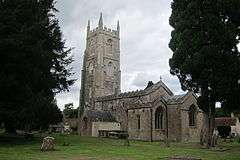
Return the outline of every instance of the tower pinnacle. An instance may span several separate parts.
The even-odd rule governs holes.
[[[120,29],[119,19],[117,22],[117,31],[121,30]]]
[[[103,24],[102,11],[100,14],[99,24],[98,22],[98,27],[102,29],[103,28]]]
[[[90,20],[88,20],[88,22],[87,27],[90,28]]]
[[[87,28],[87,32],[91,31],[90,30],[90,20],[88,20]]]

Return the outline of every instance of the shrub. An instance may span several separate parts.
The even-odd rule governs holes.
[[[238,143],[240,143],[240,137],[238,137],[237,140]]]
[[[231,131],[231,127],[229,126],[218,126],[217,129],[219,133],[219,134],[221,137],[222,138],[227,138],[227,136],[229,136]]]

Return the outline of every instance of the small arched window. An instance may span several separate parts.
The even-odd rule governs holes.
[[[196,108],[193,104],[191,107],[190,105],[189,112],[189,126],[195,126],[196,124]]]
[[[163,108],[162,107],[158,107],[155,112],[155,129],[163,129],[163,126],[164,116],[163,113],[164,115]]]

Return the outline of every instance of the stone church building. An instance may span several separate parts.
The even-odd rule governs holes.
[[[86,48],[84,56],[81,81],[80,102],[80,115],[79,132],[81,135],[92,136],[97,134],[93,131],[97,123],[101,123],[105,125],[105,129],[112,129],[116,128],[116,124],[122,131],[127,131],[129,135],[129,139],[152,141],[163,140],[167,138],[174,141],[200,141],[200,133],[205,130],[206,116],[197,106],[197,96],[191,92],[181,95],[174,95],[172,91],[166,86],[162,80],[142,90],[133,91],[131,92],[121,93],[120,51],[120,30],[119,21],[117,24],[117,29],[113,30],[103,26],[103,19],[101,13],[98,25],[99,26],[92,30],[90,28],[90,21],[88,21],[87,31]]]

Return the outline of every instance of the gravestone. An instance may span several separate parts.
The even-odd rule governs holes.
[[[50,151],[54,150],[54,148],[55,138],[51,137],[47,136],[49,137],[46,137],[44,138],[41,146],[41,150],[44,151]]]

